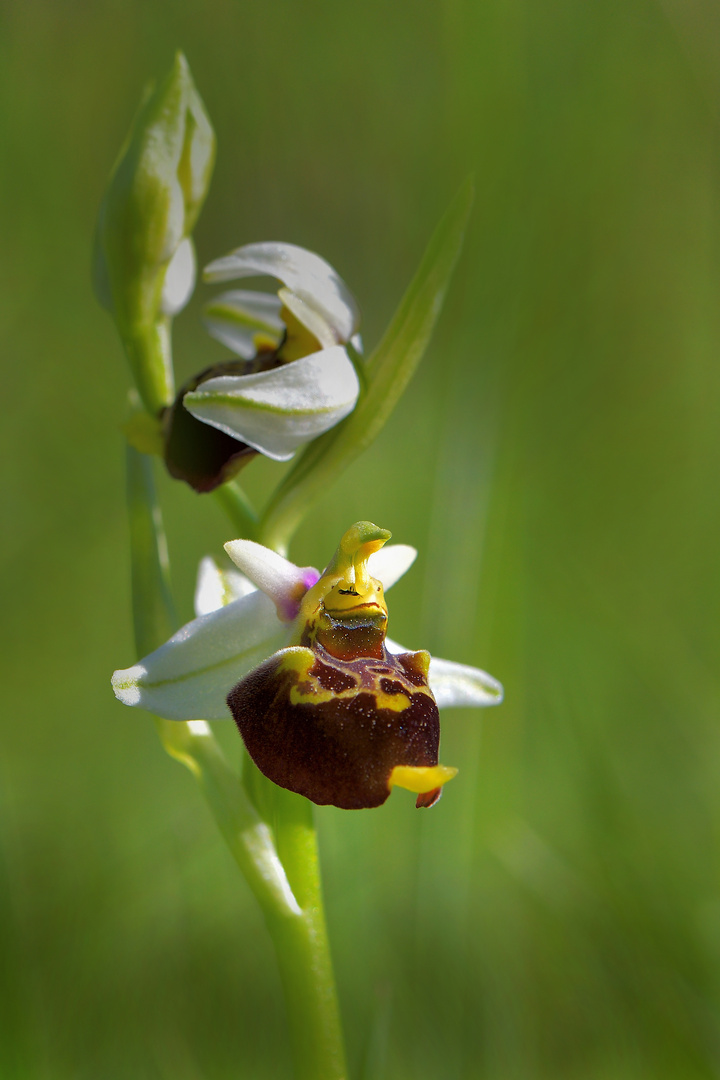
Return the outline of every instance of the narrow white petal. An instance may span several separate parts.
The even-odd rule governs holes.
[[[503,701],[503,687],[495,678],[480,669],[439,658],[432,657],[429,670],[429,684],[439,708],[467,706],[481,707],[499,704]],[[412,651],[387,637],[385,643],[390,653],[395,654]]]
[[[112,681],[116,697],[126,704],[141,707],[159,716],[174,720],[204,719],[209,720],[229,718],[225,699],[232,687],[246,674],[275,651],[287,644],[288,630],[281,625],[272,602],[257,589],[248,595],[185,625],[165,644],[131,668],[115,672]]]
[[[199,565],[194,600],[194,605],[196,616],[208,614],[233,601],[254,591],[255,587],[249,579],[231,568],[221,570],[211,556],[205,556]]]
[[[319,573],[312,567],[299,567],[270,549],[252,541],[241,539],[224,544],[225,549],[230,557],[248,578],[275,603],[279,618],[286,622],[295,618],[300,600],[305,593],[319,579]]]
[[[412,565],[417,555],[417,551],[412,546],[403,544],[396,544],[383,547],[368,558],[368,570],[371,576],[381,581],[386,591],[400,579]]]
[[[205,281],[216,282],[257,275],[269,275],[278,279],[294,293],[323,316],[334,331],[338,341],[348,341],[356,331],[359,321],[359,313],[352,294],[332,266],[316,254],[293,244],[278,242],[266,242],[246,245],[235,250],[227,256],[214,261],[205,268]]]
[[[161,309],[165,315],[173,316],[183,309],[191,297],[196,282],[196,262],[194,248],[189,236],[181,242],[170,261],[166,270],[161,297]]]
[[[245,359],[252,359],[257,352],[256,335],[261,334],[279,342],[285,327],[280,317],[281,302],[277,295],[244,290],[232,290],[218,296],[204,307],[203,322],[210,335]]]
[[[359,393],[359,383],[352,364],[343,348],[336,345],[271,370],[242,376],[221,376],[207,380],[194,391],[185,395],[183,404],[196,418],[246,443],[275,460],[288,460],[298,447],[328,430],[352,411]]]

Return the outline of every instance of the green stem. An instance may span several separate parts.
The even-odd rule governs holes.
[[[177,620],[171,594],[168,550],[159,507],[156,500],[153,473],[153,459],[128,445],[126,449],[127,501],[131,559],[131,582],[134,637],[138,655],[142,657],[153,651],[177,629]]]
[[[231,480],[217,488],[214,493],[216,499],[228,516],[238,537],[254,540],[257,534],[258,518],[246,494],[235,481]]]
[[[297,1080],[343,1080],[347,1077],[342,1030],[322,894],[319,854],[313,804],[303,797],[273,785],[248,758],[245,770],[246,786],[261,812],[272,824],[279,856],[294,894],[302,910],[301,926],[278,920],[270,914],[266,921],[275,945],[285,995]],[[260,542],[267,542],[261,534]]]
[[[220,831],[261,906],[275,947],[285,996],[297,1080],[346,1080],[342,1036],[321,893],[317,841],[310,802],[271,784],[250,763],[252,802],[247,786],[228,764],[207,723],[155,720],[165,751],[190,769],[202,789]],[[155,650],[176,628],[169,584],[169,567],[161,517],[154,490],[152,459],[128,447],[128,504],[131,545],[133,608],[137,650],[140,656]]]
[[[268,924],[276,949],[285,996],[297,1080],[339,1080],[346,1077],[342,1032],[322,897],[317,837],[313,819],[313,806],[304,797],[276,788],[275,803],[275,833],[279,856],[302,910],[302,918],[297,924],[269,916]]]
[[[154,324],[132,327],[122,335],[125,351],[135,378],[136,386],[145,407],[151,416],[156,416],[160,410],[171,403],[175,395],[172,359],[171,338],[171,320],[166,316],[160,316]]]

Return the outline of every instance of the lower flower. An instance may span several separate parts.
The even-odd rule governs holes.
[[[481,670],[432,658],[427,652],[409,652],[386,637],[387,613],[383,592],[409,567],[416,553],[402,544],[380,550],[391,535],[369,522],[358,522],[344,535],[333,559],[321,576],[312,568],[300,568],[260,545],[239,539],[225,548],[246,576],[219,572],[211,561],[204,561],[196,597],[200,617],[180,630],[170,641],[133,668],[114,673],[115,695],[126,704],[138,705],[170,719],[219,718],[231,712],[253,762],[270,780],[317,803],[352,809],[380,806],[396,785],[417,793],[417,807],[432,807],[457,770],[439,764],[439,705],[491,705],[502,701],[502,686]]]

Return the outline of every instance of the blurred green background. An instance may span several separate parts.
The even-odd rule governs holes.
[[[279,980],[261,918],[189,775],[163,754],[150,719],[113,702],[109,673],[132,662],[121,433],[129,376],[109,317],[95,305],[89,282],[91,239],[99,198],[146,81],[162,74],[183,47],[219,137],[217,172],[196,235],[201,263],[250,240],[285,239],[322,252],[360,298],[366,344],[374,345],[412,274],[433,226],[468,171],[476,172],[477,201],[466,245],[437,334],[417,378],[378,442],[327,495],[291,551],[299,563],[323,564],[350,521],[369,517],[421,551],[415,568],[391,595],[391,633],[402,642],[489,669],[506,683],[507,703],[482,715],[460,710],[444,716],[442,760],[462,769],[436,810],[420,813],[402,790],[377,812],[318,811],[328,909],[353,1080],[626,1080],[720,1077],[720,820],[719,635],[720,311],[718,105],[720,98],[720,9],[708,0],[445,0],[384,2],[187,0],[7,0],[0,9],[2,448],[3,751],[0,760],[1,1080],[275,1080],[291,1072]],[[189,619],[197,558],[231,537],[217,504],[159,477],[179,605]],[[177,367],[184,377],[224,353],[198,326],[203,287],[176,323]],[[263,461],[245,471],[246,488],[259,500],[282,470]],[[241,750],[229,725],[222,737],[236,758]]]

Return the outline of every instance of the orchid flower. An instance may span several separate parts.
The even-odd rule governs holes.
[[[113,687],[118,700],[173,720],[234,718],[253,761],[269,779],[316,802],[352,809],[382,805],[395,785],[418,793],[417,806],[432,806],[457,770],[438,764],[439,707],[492,705],[502,701],[502,686],[483,670],[407,650],[386,636],[387,610],[383,594],[410,568],[417,552],[403,543],[384,547],[391,534],[368,522],[358,522],[345,533],[333,559],[322,574],[312,567],[299,567],[262,545],[246,540],[233,540],[224,547],[241,572],[219,570],[210,558],[201,563],[195,600],[198,617],[180,629],[167,643],[129,669],[114,672]]]
[[[268,242],[245,245],[205,267],[205,281],[216,282],[251,276],[270,275],[282,283],[277,295],[246,290],[230,290],[206,305],[204,321],[210,334],[233,350],[237,359],[208,368],[183,387],[165,417],[166,462],[171,474],[190,483],[198,491],[210,491],[235,473],[251,457],[258,452],[278,461],[288,460],[300,446],[330,429],[353,410],[361,387],[346,346],[350,340],[357,351],[359,311],[353,297],[334,269],[322,257],[292,244]]]

